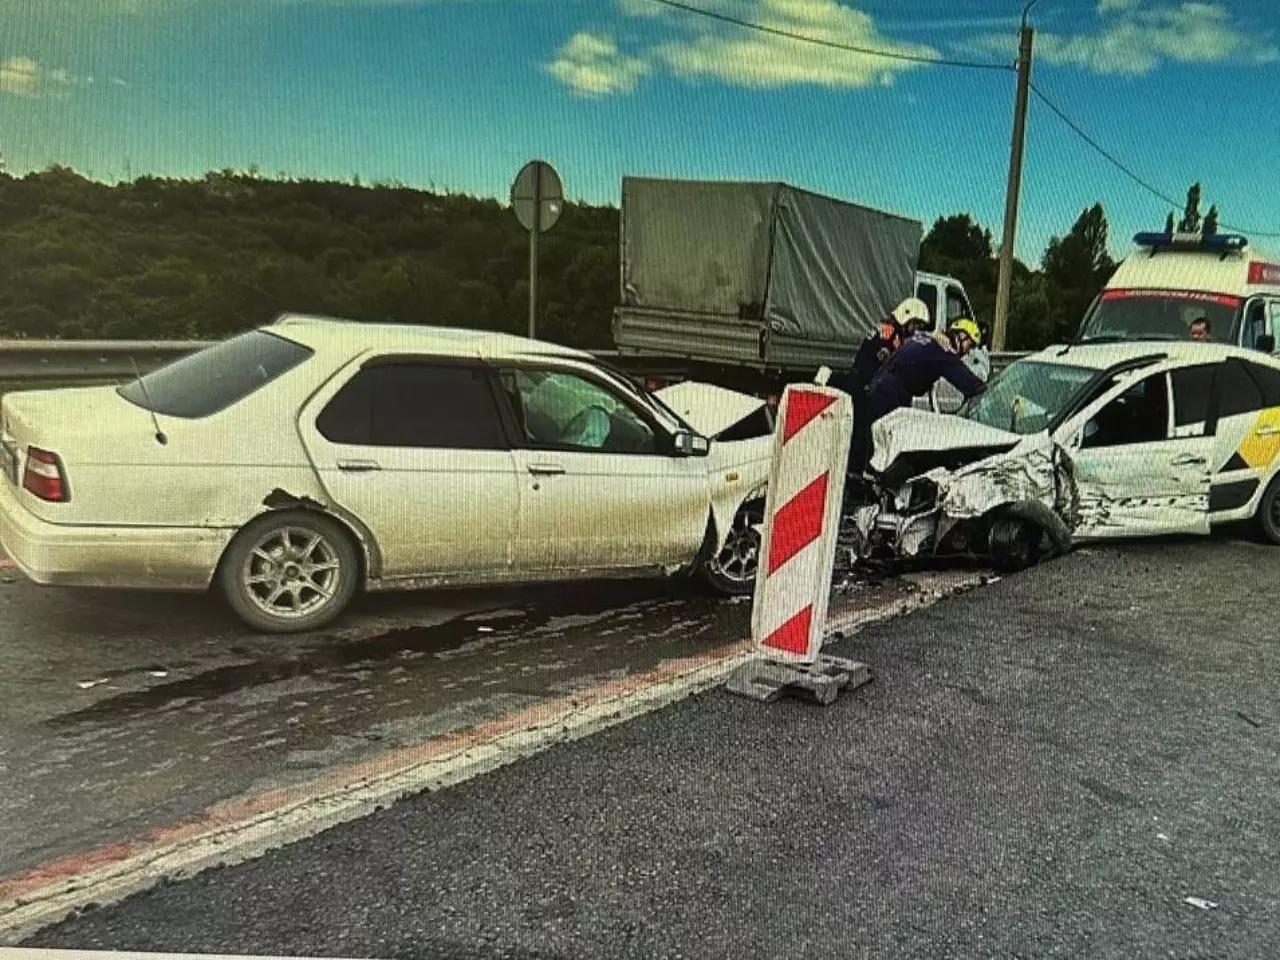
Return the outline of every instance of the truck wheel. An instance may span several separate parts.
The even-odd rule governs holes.
[[[356,547],[345,529],[333,519],[313,511],[274,511],[248,524],[233,540],[224,557],[219,573],[220,586],[229,605],[244,622],[258,631],[270,633],[296,633],[317,629],[333,621],[347,606],[356,590],[359,565]]]
[[[1270,482],[1262,496],[1255,518],[1261,533],[1271,544],[1280,545],[1280,475]]]
[[[993,566],[1000,572],[1015,572],[1033,566],[1040,561],[1042,532],[1036,525],[1020,518],[1011,516],[1001,516],[994,519],[990,528],[988,543],[988,553]]]
[[[764,519],[764,502],[760,499],[743,504],[737,511],[725,542],[718,552],[708,555],[698,571],[701,580],[714,591],[725,596],[744,596],[753,593],[759,564],[761,541],[760,528]]]

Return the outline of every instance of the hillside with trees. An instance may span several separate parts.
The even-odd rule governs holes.
[[[42,338],[172,339],[218,338],[268,321],[281,311],[303,311],[367,320],[391,320],[523,332],[527,313],[527,237],[508,209],[498,202],[390,185],[266,179],[251,172],[220,171],[192,181],[144,177],[114,186],[92,181],[63,166],[17,178],[0,174],[0,336]],[[571,345],[607,349],[618,280],[618,209],[571,203],[541,245],[540,336]],[[1024,350],[1068,336],[1114,266],[1107,252],[1107,221],[1100,205],[1085,211],[1069,232],[1051,242],[1038,269],[1015,265],[1009,347]],[[963,213],[934,222],[921,249],[921,269],[957,276],[966,284],[982,321],[989,326],[995,298],[997,266],[991,233]]]

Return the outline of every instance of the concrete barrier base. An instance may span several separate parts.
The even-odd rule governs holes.
[[[762,659],[751,660],[734,671],[727,682],[726,689],[731,693],[764,702],[773,702],[785,695],[791,695],[827,706],[834,702],[843,690],[859,688],[872,680],[870,670],[866,664],[838,657],[823,655],[813,664],[785,664]]]

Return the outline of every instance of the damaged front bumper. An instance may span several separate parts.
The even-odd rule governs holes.
[[[991,554],[993,528],[998,520],[1020,521],[1043,540],[1036,547],[1038,553],[1060,553],[1070,549],[1078,504],[1070,458],[1047,434],[1026,438],[1008,451],[954,469],[936,468],[893,486],[874,480],[853,485],[842,519],[840,545],[849,562],[937,557],[985,558]]]

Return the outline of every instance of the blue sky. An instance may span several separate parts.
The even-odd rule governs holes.
[[[921,218],[971,211],[998,236],[1002,214],[1014,86],[1012,73],[915,66],[802,45],[635,0],[0,0],[0,147],[13,173],[64,162],[104,180],[146,173],[193,175],[215,168],[257,166],[264,174],[379,179],[501,197],[521,163],[536,155],[556,164],[572,197],[616,204],[623,173],[688,177],[776,179]],[[1197,178],[1229,223],[1280,233],[1280,7],[1274,0],[1040,0],[1031,17],[1038,30],[1036,81],[1063,109],[1152,183],[1179,198]],[[693,5],[826,39],[922,55],[1013,63],[1019,0],[689,0]],[[1101,199],[1113,221],[1113,250],[1122,255],[1134,230],[1161,226],[1168,208],[1106,164],[1039,103],[1032,104],[1018,255],[1037,260],[1050,234],[1064,232],[1082,208]]]

